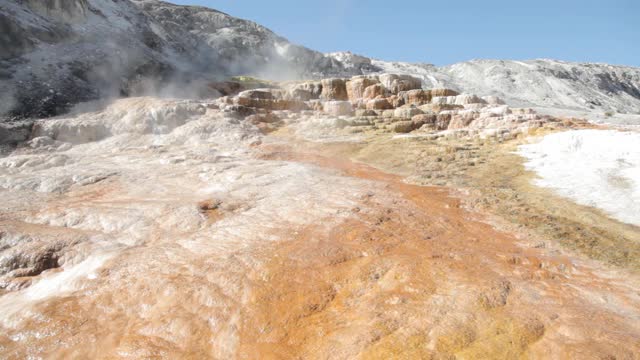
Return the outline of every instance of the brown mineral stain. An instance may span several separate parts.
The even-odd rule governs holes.
[[[240,348],[241,358],[337,358],[406,359],[423,358],[506,359],[536,357],[574,358],[586,353],[626,359],[640,352],[639,329],[617,311],[594,305],[584,292],[607,294],[610,290],[605,279],[592,275],[589,267],[573,265],[571,259],[544,249],[522,247],[513,235],[499,232],[460,207],[460,203],[443,188],[408,185],[400,178],[361,164],[323,156],[321,151],[285,146],[264,146],[263,158],[306,162],[338,170],[347,175],[386,183],[389,193],[397,195],[392,205],[377,203],[378,194],[370,192],[363,205],[373,211],[364,212],[354,209],[356,217],[327,232],[320,226],[307,228],[293,239],[274,246],[264,273],[254,281],[251,297],[243,312]],[[638,303],[632,292],[621,291],[611,297],[626,304],[637,315]],[[591,326],[597,316],[598,327]],[[563,336],[573,339],[564,343]]]
[[[104,265],[99,276],[85,290],[48,299],[28,310],[39,316],[25,317],[19,328],[3,327],[0,336],[0,352],[4,358],[43,357],[47,358],[324,359],[426,359],[605,358],[634,359],[640,352],[640,302],[637,278],[626,272],[619,273],[575,255],[544,247],[526,246],[527,241],[488,225],[479,215],[465,210],[447,188],[418,186],[405,183],[402,178],[334,155],[351,151],[349,144],[311,146],[293,143],[289,145],[259,145],[262,159],[302,162],[330,169],[347,177],[366,179],[361,184],[372,184],[349,211],[348,215],[301,227],[269,229],[278,240],[241,247],[229,253],[203,252],[188,247],[190,238],[199,236],[198,229],[183,232],[159,227],[144,244],[130,247]],[[202,227],[212,227],[236,206],[209,199],[182,199],[205,217]],[[68,200],[109,202],[114,186],[107,181]],[[197,242],[215,248],[221,238]]]

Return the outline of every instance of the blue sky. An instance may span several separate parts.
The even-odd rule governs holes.
[[[324,52],[349,50],[362,55],[387,60],[422,62],[444,65],[477,58],[516,59],[551,58],[570,61],[595,62],[640,66],[640,0],[533,0],[529,1],[481,0],[430,1],[408,0],[403,1],[383,0],[329,0],[317,1],[269,0],[169,0],[176,3],[208,6],[237,17],[253,20],[295,43]]]

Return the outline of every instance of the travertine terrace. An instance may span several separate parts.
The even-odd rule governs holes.
[[[381,358],[602,358],[633,359],[640,353],[639,234],[637,226],[615,221],[599,210],[577,204],[533,183],[516,148],[545,134],[595,127],[581,120],[538,115],[531,109],[510,107],[497,97],[461,93],[445,88],[423,89],[421,80],[407,75],[382,75],[281,83],[237,79],[208,85],[227,96],[212,100],[190,101],[145,97],[124,99],[56,118],[36,121],[27,140],[0,160],[0,349],[4,358],[316,358],[320,359]]]

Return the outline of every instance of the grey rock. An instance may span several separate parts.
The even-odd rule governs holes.
[[[25,141],[29,139],[32,130],[33,124],[33,120],[22,120],[20,121],[4,122],[0,122],[0,145],[9,145],[13,146]]]
[[[181,6],[154,0],[6,0],[0,3],[0,107],[0,113],[16,117],[46,117],[64,113],[77,103],[102,98],[149,94],[188,98],[220,95],[219,90],[213,93],[208,85],[234,75],[248,75],[276,80],[310,78],[322,78],[327,76],[348,77],[378,70],[369,60],[358,64],[344,64],[332,57],[291,43],[264,27],[250,21],[239,19],[215,10],[194,6]]]

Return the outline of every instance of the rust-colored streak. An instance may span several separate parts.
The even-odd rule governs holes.
[[[347,175],[385,183],[393,201],[387,204],[376,192],[362,201],[366,211],[353,210],[356,216],[327,232],[320,226],[310,226],[294,238],[273,248],[264,272],[256,277],[251,297],[243,313],[240,358],[407,358],[512,358],[529,357],[575,358],[588,354],[598,357],[630,358],[639,352],[638,331],[623,315],[607,306],[597,306],[586,293],[607,294],[610,290],[607,280],[594,275],[590,267],[574,265],[570,258],[545,249],[523,247],[513,235],[499,232],[460,207],[444,188],[415,186],[404,183],[400,177],[384,173],[368,166],[326,156],[321,151],[283,146],[264,146],[263,158],[311,163],[340,171]],[[612,296],[637,312],[638,305],[632,294],[621,291]],[[598,319],[598,327],[591,326],[594,318]]]
[[[334,209],[341,216],[327,215],[312,217],[318,222],[292,226],[286,219],[267,218],[273,222],[261,227],[271,241],[250,241],[259,234],[245,232],[244,246],[224,248],[223,236],[214,237],[204,230],[217,227],[244,205],[194,197],[184,200],[199,217],[197,228],[154,227],[143,244],[128,247],[101,267],[100,275],[81,290],[35,302],[29,311],[38,316],[25,316],[19,327],[0,328],[0,354],[5,358],[42,357],[46,358],[329,359],[428,359],[605,358],[634,359],[640,352],[638,278],[626,272],[618,273],[571,253],[534,245],[536,240],[496,230],[476,214],[465,210],[446,187],[423,187],[405,183],[402,178],[335,154],[348,153],[350,144],[314,145],[292,142],[286,145],[258,145],[264,160],[302,162],[330,170],[313,172],[317,177],[337,174],[335,186],[353,186],[353,199]],[[117,183],[104,183],[70,196],[68,201],[97,201],[101,204],[127,201],[117,197]],[[49,226],[3,221],[5,229],[28,227],[29,233],[50,232]],[[229,230],[241,231],[263,218],[249,218]],[[87,236],[85,231],[60,228],[60,236]],[[158,221],[168,217],[160,213]]]

